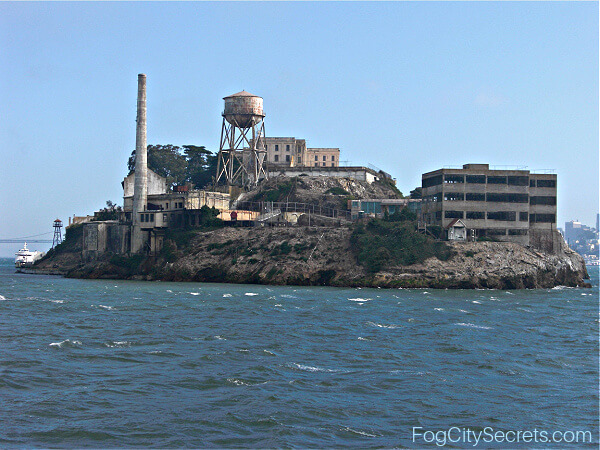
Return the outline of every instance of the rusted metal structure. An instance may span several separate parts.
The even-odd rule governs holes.
[[[266,169],[266,156],[263,99],[244,91],[240,92],[224,98],[224,110],[217,169],[216,184],[223,180],[230,186],[238,185],[249,187],[255,186],[261,178],[268,178],[268,173]]]
[[[53,223],[54,233],[52,245],[52,248],[54,248],[61,243],[62,243],[63,239],[62,234],[62,222],[60,219],[56,219]]]

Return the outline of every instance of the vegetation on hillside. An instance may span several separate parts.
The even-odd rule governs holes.
[[[403,266],[421,263],[430,257],[436,257],[443,261],[448,260],[452,255],[451,249],[443,242],[436,241],[432,238],[416,231],[414,222],[410,220],[401,220],[394,221],[390,220],[372,219],[366,225],[360,224],[356,225],[350,239],[357,261],[371,273],[375,273],[387,268],[395,266]],[[394,218],[400,219],[400,214]]]

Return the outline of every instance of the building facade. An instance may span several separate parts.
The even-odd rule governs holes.
[[[267,161],[270,166],[293,167],[339,167],[340,148],[307,148],[306,144],[306,140],[292,137],[266,137],[265,142],[267,153]]]
[[[462,169],[441,169],[423,174],[422,179],[423,202],[422,207],[422,218],[426,224],[447,227],[455,219],[462,220],[468,231],[470,238],[488,237],[533,246],[548,251],[557,251],[562,241],[556,230],[557,190],[557,174],[535,174],[527,170],[490,170],[488,164],[465,164]]]

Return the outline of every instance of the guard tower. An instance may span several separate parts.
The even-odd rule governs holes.
[[[223,179],[229,185],[240,185],[246,187],[254,187],[261,178],[268,178],[265,163],[266,156],[263,102],[263,98],[251,94],[245,91],[240,92],[224,98],[224,107],[222,129],[218,159],[216,183]]]
[[[56,247],[58,245],[63,242],[62,235],[62,221],[58,219],[56,219],[53,223],[54,232],[53,239],[52,248]]]

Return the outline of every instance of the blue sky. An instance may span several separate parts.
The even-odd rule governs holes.
[[[382,2],[287,3],[283,2],[83,3],[42,3],[0,2],[0,153],[3,162],[0,180],[0,239],[50,232],[53,219],[93,213],[109,199],[122,205],[121,181],[126,173],[126,160],[135,146],[136,85],[138,72],[148,75],[148,143],[196,144],[218,151],[223,97],[244,89],[264,98],[266,135],[305,138],[312,147],[340,147],[342,159],[354,164],[373,164],[391,173],[404,193],[419,185],[422,173],[450,165],[474,162],[557,170],[559,182],[559,226],[574,218],[594,226],[598,203],[598,2]],[[0,256],[11,256],[19,245],[0,244]]]

